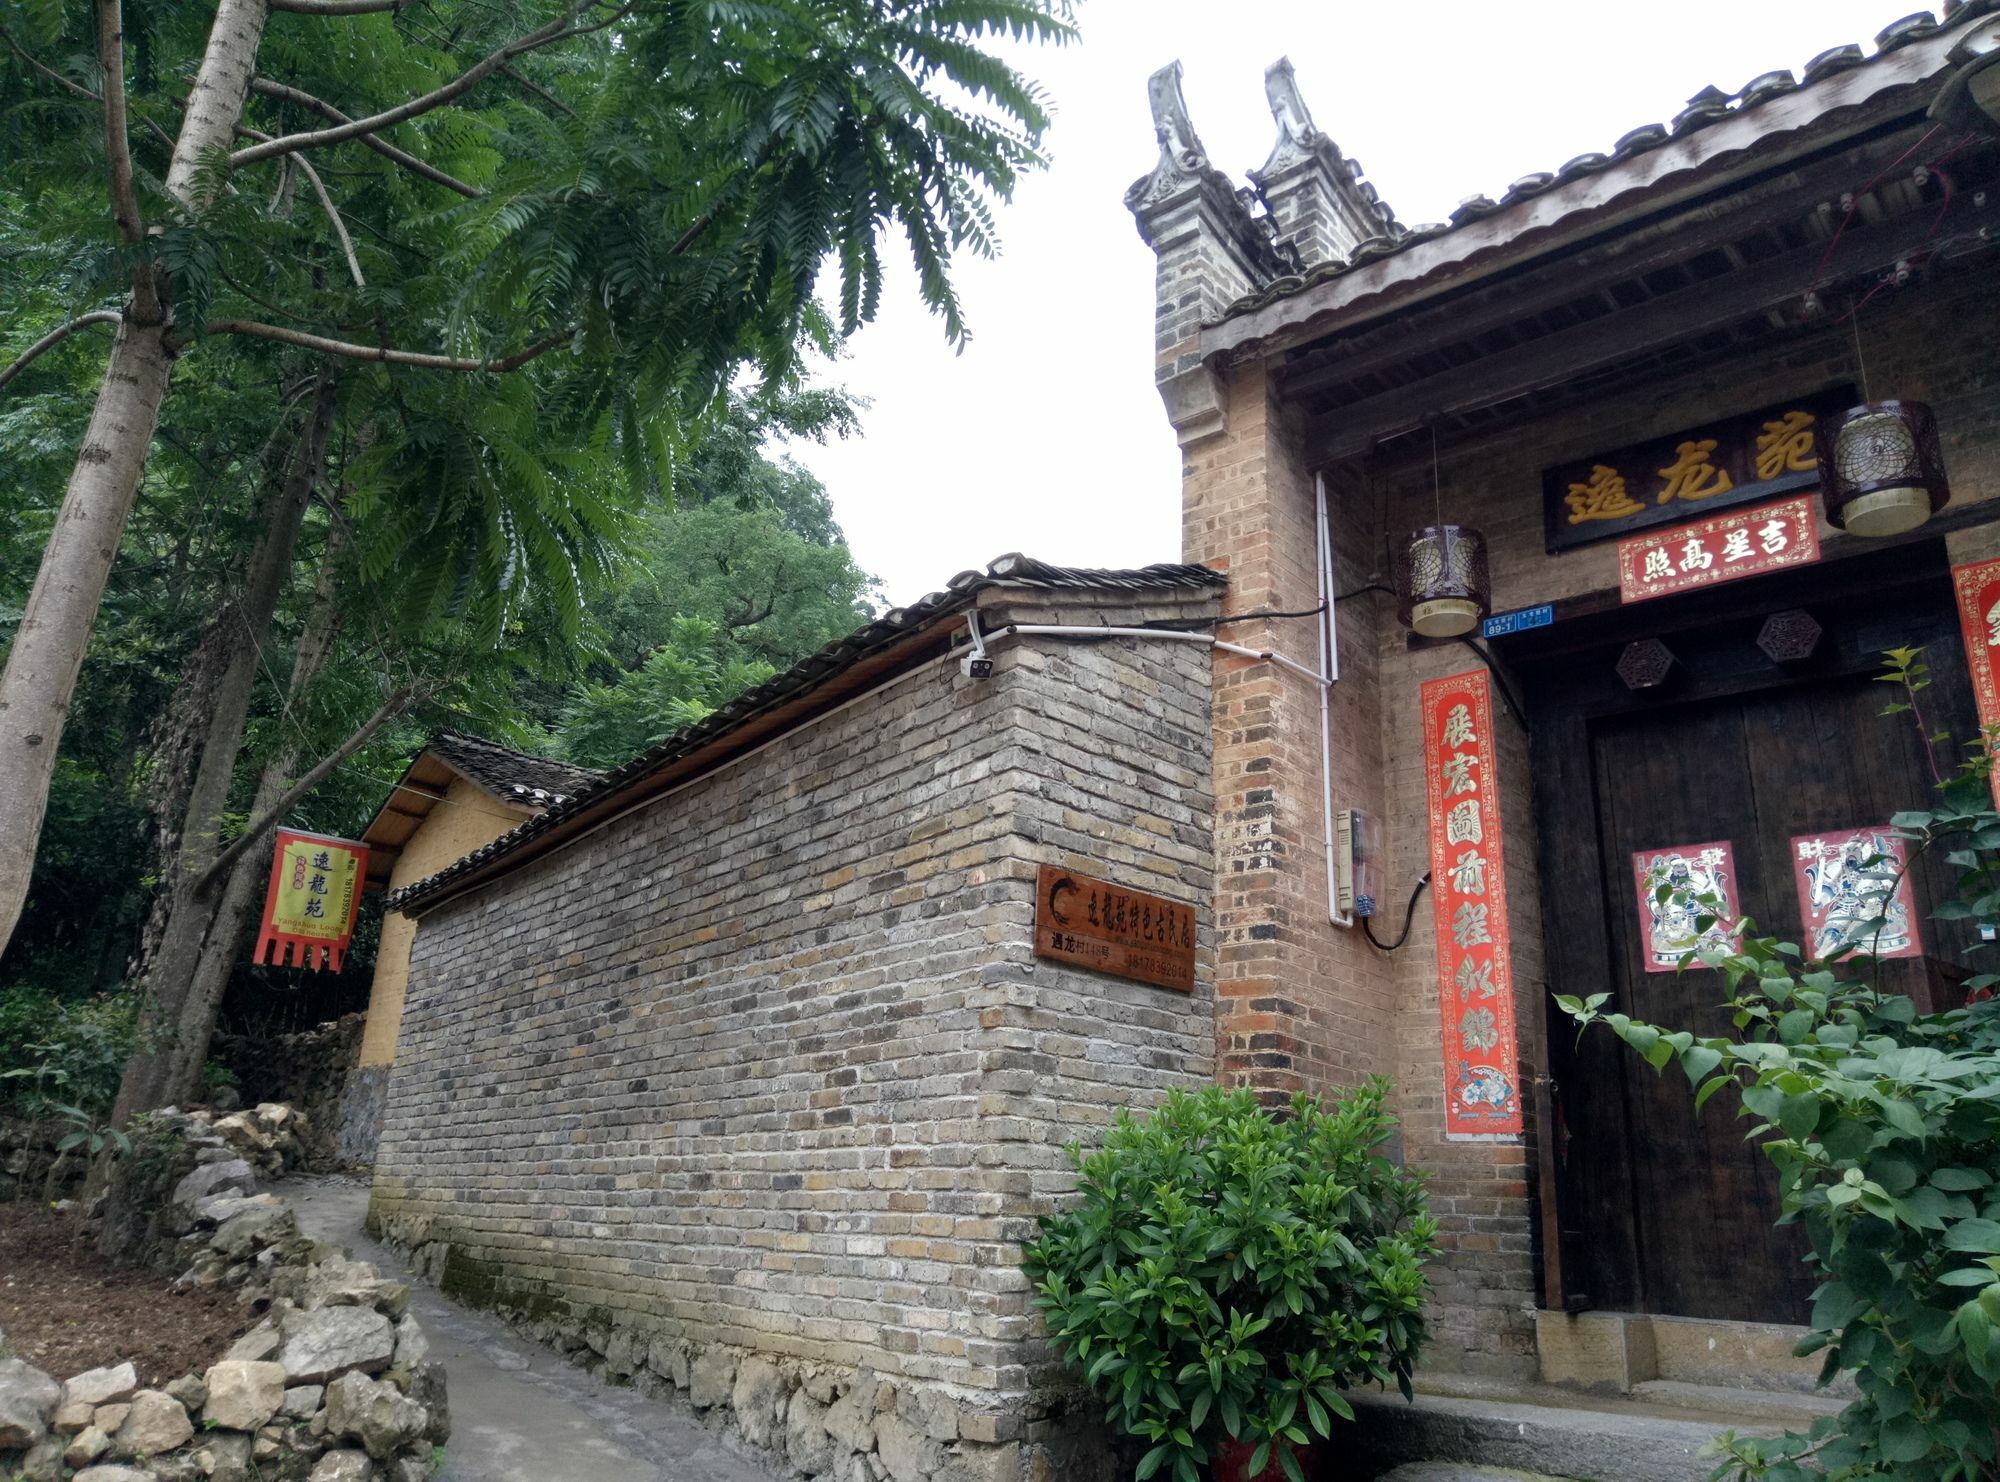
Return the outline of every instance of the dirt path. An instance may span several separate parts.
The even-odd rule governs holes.
[[[685,1413],[627,1390],[608,1387],[552,1352],[517,1335],[494,1316],[462,1309],[410,1273],[399,1257],[364,1233],[368,1185],[348,1178],[300,1178],[279,1186],[308,1235],[345,1246],[412,1288],[412,1306],[447,1371],[453,1432],[437,1482],[757,1482],[775,1482],[770,1473],[736,1455]]]

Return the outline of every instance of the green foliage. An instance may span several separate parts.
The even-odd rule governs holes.
[[[754,661],[724,660],[718,652],[722,634],[715,625],[696,617],[676,617],[671,636],[636,671],[611,684],[584,684],[562,717],[561,742],[565,757],[580,764],[608,769],[623,764],[675,732],[700,720],[720,703],[772,675],[772,667]]]
[[[103,1123],[89,1111],[73,1105],[53,1104],[47,1109],[69,1129],[58,1140],[57,1151],[62,1154],[82,1147],[89,1158],[94,1159],[108,1147],[112,1147],[122,1154],[129,1154],[132,1147],[131,1140],[124,1131]]]
[[[55,1108],[82,1109],[86,1118],[109,1107],[133,1043],[134,1015],[130,997],[106,995],[81,1000],[64,998],[24,986],[0,989],[0,1105],[28,1115],[41,1115]]]
[[[1395,1124],[1384,1106],[1388,1084],[1378,1078],[1326,1105],[1301,1094],[1283,1116],[1264,1111],[1249,1091],[1176,1092],[1147,1119],[1121,1112],[1099,1152],[1068,1151],[1080,1174],[1077,1207],[1044,1220],[1024,1260],[1055,1345],[1105,1401],[1113,1428],[1150,1444],[1134,1475],[1194,1482],[1224,1437],[1253,1443],[1252,1475],[1276,1453],[1291,1482],[1303,1474],[1289,1447],[1332,1435],[1333,1418],[1352,1419],[1342,1388],[1394,1379],[1408,1396],[1410,1370],[1425,1339],[1423,1265],[1435,1252],[1436,1228],[1419,1181],[1379,1154]]]
[[[2000,1413],[2000,1006],[1991,999],[1992,973],[1968,980],[1974,1002],[1946,1013],[1923,1014],[1909,997],[1879,992],[1870,980],[1871,958],[1850,943],[1817,959],[1744,923],[1736,951],[1703,950],[1682,965],[1718,969],[1729,987],[1736,1037],[1698,1037],[1606,1011],[1609,994],[1556,1000],[1583,1027],[1604,1023],[1659,1071],[1676,1064],[1696,1090],[1697,1108],[1719,1093],[1731,1095],[1780,1174],[1785,1219],[1803,1224],[1819,1284],[1801,1354],[1825,1352],[1822,1381],[1851,1372],[1861,1396],[1836,1415],[1774,1442],[1724,1435],[1716,1478],[1894,1477],[1904,1482],[1991,1477]],[[2000,920],[2000,821],[1988,789],[1984,752],[1940,788],[1937,806],[1894,816],[1910,858],[1939,853],[1958,871],[1959,899],[1939,908],[1938,916]],[[1923,732],[1919,696],[1928,678],[1915,650],[1891,651],[1887,678],[1904,689],[1891,713],[1911,712]],[[1874,901],[1876,922],[1905,871],[1884,872]],[[1696,897],[1703,931],[1713,920],[1714,899]]]

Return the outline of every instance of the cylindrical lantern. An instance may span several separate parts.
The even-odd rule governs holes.
[[[1490,611],[1490,586],[1484,538],[1477,530],[1457,525],[1438,525],[1411,533],[1394,563],[1400,619],[1420,636],[1439,638],[1459,637],[1472,631]]]
[[[1817,448],[1826,518],[1834,526],[1863,537],[1891,536],[1920,526],[1948,503],[1949,494],[1934,415],[1929,407],[1917,402],[1889,401],[1859,405],[1839,415],[1822,419],[1817,430]]]

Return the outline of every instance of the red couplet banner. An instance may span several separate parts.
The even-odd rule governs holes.
[[[1448,1135],[1508,1135],[1523,1131],[1502,838],[1497,786],[1490,677],[1484,668],[1427,682],[1421,687],[1434,913]]]
[[[1979,723],[1984,731],[2000,725],[2000,559],[1957,566],[1952,571],[1967,661],[1974,686]],[[1989,777],[1996,803],[2000,805],[2000,767]]]

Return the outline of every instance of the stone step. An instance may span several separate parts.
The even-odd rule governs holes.
[[[1754,1392],[1659,1381],[1647,1397],[1580,1395],[1545,1385],[1431,1376],[1412,1405],[1393,1394],[1351,1393],[1365,1459],[1378,1473],[1404,1482],[1446,1482],[1459,1478],[1556,1478],[1568,1482],[1705,1482],[1717,1465],[1710,1443],[1721,1430],[1761,1436],[1802,1428],[1840,1403],[1820,1397]],[[1411,1466],[1443,1467],[1442,1471],[1409,1473]]]
[[[1692,1412],[1739,1426],[1746,1420],[1762,1420],[1783,1428],[1804,1429],[1821,1416],[1839,1413],[1852,1396],[1798,1393],[1784,1390],[1747,1390],[1661,1379],[1641,1382],[1633,1387],[1632,1400],[1662,1409]]]

